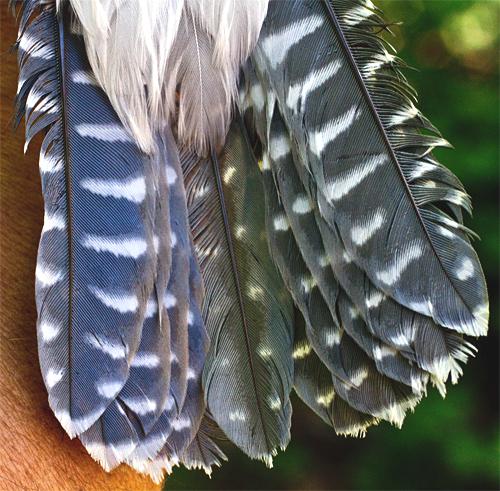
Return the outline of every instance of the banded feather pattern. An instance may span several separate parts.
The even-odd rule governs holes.
[[[399,69],[403,64],[387,51],[388,45],[375,33],[386,27],[373,4],[358,0],[332,1],[271,1],[259,40],[240,86],[240,111],[252,110],[249,118],[264,152],[262,168],[270,175],[265,197],[275,195],[274,205],[267,208],[276,227],[268,227],[269,239],[280,233],[288,235],[270,245],[274,259],[305,320],[306,332],[311,330],[309,316],[322,310],[313,303],[296,298],[305,277],[329,304],[334,318],[324,326],[333,331],[328,340],[335,343],[340,356],[335,359],[349,374],[343,379],[328,362],[336,394],[358,411],[401,425],[406,410],[412,409],[424,393],[429,378],[444,396],[447,379],[455,383],[462,372],[460,364],[476,351],[461,335],[485,335],[487,326],[487,294],[480,266],[468,238],[469,231],[463,226],[461,208],[470,211],[470,202],[457,178],[432,158],[431,150],[446,143],[428,120],[415,109],[412,91]],[[310,348],[325,362],[322,352],[327,340],[318,348],[309,332]],[[315,411],[319,410],[302,382],[304,397]],[[464,275],[464,263],[478,274]]]
[[[144,153],[118,117],[90,69],[80,28],[67,4],[56,14],[56,2],[36,1],[22,3],[18,45],[19,49],[20,81],[16,102],[18,123],[25,112],[27,146],[37,132],[46,131],[40,154],[40,171],[45,201],[45,219],[38,256],[36,293],[39,316],[38,329],[40,363],[52,409],[70,436],[78,436],[91,455],[108,471],[125,461],[142,471],[152,467],[161,450],[169,449],[173,460],[180,458],[195,436],[205,411],[201,381],[208,339],[200,312],[203,293],[201,277],[191,244],[183,179],[176,142],[167,126],[155,135],[155,152],[149,155]],[[160,467],[151,475],[156,481],[162,478],[164,469]]]
[[[16,108],[16,123],[25,118],[27,147],[36,134],[45,132],[39,161],[45,212],[36,270],[37,327],[40,365],[52,410],[70,437],[78,436],[90,455],[109,471],[123,462],[158,482],[178,464],[210,472],[226,459],[221,442],[227,439],[250,456],[271,466],[278,449],[284,449],[290,440],[291,390],[339,435],[363,436],[369,427],[386,421],[398,427],[426,394],[430,382],[444,397],[448,380],[456,384],[469,357],[476,353],[468,338],[487,334],[488,300],[483,274],[462,214],[471,212],[471,201],[460,181],[431,154],[435,148],[449,145],[416,106],[416,95],[401,71],[404,65],[381,34],[388,28],[371,0],[211,0],[10,0],[14,7],[20,4],[18,50],[20,72]]]
[[[94,424],[124,386],[140,341],[147,300],[153,287],[154,269],[153,222],[154,198],[147,182],[154,162],[143,154],[128,135],[100,89],[91,83],[81,83],[82,73],[91,79],[81,40],[69,32],[68,16],[56,17],[54,5],[48,4],[30,24],[26,22],[41,2],[26,3],[20,30],[19,53],[20,83],[17,101],[18,111],[26,113],[26,143],[41,130],[47,131],[40,153],[40,170],[45,203],[45,223],[40,242],[36,274],[36,292],[40,365],[53,411],[70,436],[80,434]]]

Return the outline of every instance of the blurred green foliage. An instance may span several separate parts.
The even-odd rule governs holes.
[[[439,150],[435,153],[443,164],[451,168],[465,184],[473,200],[475,213],[468,223],[482,238],[475,243],[488,280],[491,304],[490,336],[475,343],[479,349],[478,357],[470,361],[459,384],[451,388],[445,401],[431,388],[429,395],[407,419],[401,431],[384,424],[370,430],[366,438],[357,440],[338,437],[295,398],[291,443],[285,453],[280,453],[270,471],[260,462],[251,461],[236,449],[229,449],[230,461],[215,471],[210,481],[202,472],[177,469],[165,485],[168,490],[198,489],[499,489],[498,352],[498,277],[499,227],[498,204],[499,162],[499,74],[498,70],[500,13],[498,1],[444,0],[379,0],[376,4],[384,10],[386,19],[405,22],[392,28],[396,36],[390,39],[408,65],[419,68],[406,73],[419,95],[421,109],[455,147],[455,151]]]

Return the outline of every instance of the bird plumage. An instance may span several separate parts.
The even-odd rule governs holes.
[[[40,366],[53,412],[71,437],[78,436],[91,455],[109,470],[124,462],[158,481],[177,464],[208,471],[227,458],[218,445],[225,436],[250,456],[271,465],[274,454],[289,443],[291,418],[291,389],[338,434],[359,436],[384,419],[398,426],[422,398],[430,381],[444,396],[448,379],[456,383],[469,356],[476,350],[465,337],[487,334],[488,304],[485,282],[462,215],[471,210],[470,199],[456,177],[433,158],[432,149],[448,144],[416,107],[415,95],[401,71],[404,65],[378,33],[387,27],[370,0],[213,1],[193,0],[12,0],[13,5],[21,4],[18,46],[20,73],[16,106],[18,123],[25,116],[27,146],[38,132],[46,132],[39,155],[45,213],[36,273]]]

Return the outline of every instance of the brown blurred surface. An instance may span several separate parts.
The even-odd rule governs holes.
[[[0,30],[1,34],[0,57],[0,148],[1,152],[0,167],[0,412],[2,419],[0,434],[0,490],[84,491],[159,490],[149,479],[143,478],[124,466],[107,475],[90,457],[77,439],[70,440],[58,423],[48,406],[46,391],[39,371],[35,328],[36,318],[34,298],[34,274],[37,248],[43,215],[43,208],[37,164],[39,140],[33,143],[27,155],[23,155],[23,128],[13,131],[11,124],[17,81],[16,56],[9,50],[16,37],[15,22],[8,11],[6,0],[0,0]]]

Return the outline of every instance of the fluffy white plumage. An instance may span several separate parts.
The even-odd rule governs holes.
[[[219,146],[226,134],[240,66],[254,47],[267,11],[268,0],[69,0],[83,28],[88,58],[98,81],[105,91],[120,118],[143,150],[149,153],[154,151],[153,133],[168,120],[177,119],[177,128],[180,141],[197,149],[198,153],[206,153],[210,145]],[[180,96],[176,107],[176,92],[178,88]],[[58,0],[59,6],[66,0]]]

